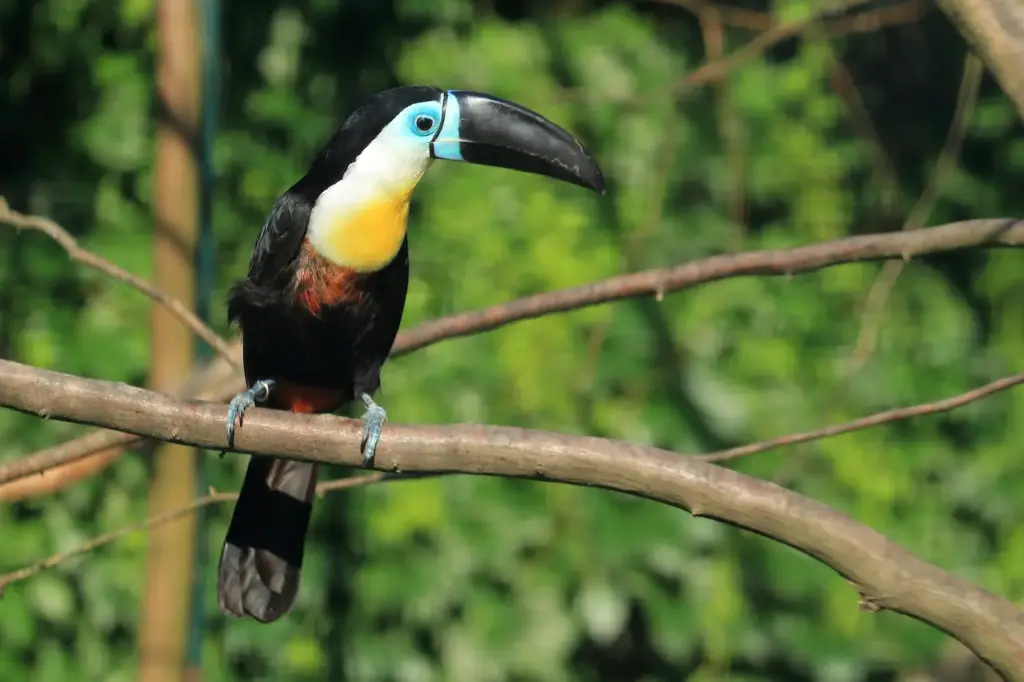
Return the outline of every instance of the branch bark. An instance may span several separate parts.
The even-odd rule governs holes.
[[[1024,6],[1017,0],[937,0],[937,4],[951,19],[971,46],[976,50],[1014,104],[1020,117],[1024,118]]]
[[[396,472],[443,472],[505,476],[600,487],[661,502],[775,539],[827,564],[855,586],[863,609],[888,609],[927,622],[961,641],[1008,680],[1024,680],[1024,613],[1010,602],[926,562],[880,534],[825,505],[771,483],[672,452],[599,438],[569,436],[514,428],[472,425],[421,427],[387,425],[376,458],[378,469]],[[140,388],[33,368],[0,360],[0,405],[40,416],[122,430],[142,436],[209,449],[226,449],[224,405],[175,399]],[[249,411],[236,439],[236,451],[352,466],[360,464],[361,423],[330,415],[295,415],[258,408]]]

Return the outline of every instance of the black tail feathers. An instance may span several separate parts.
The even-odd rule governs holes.
[[[291,610],[298,591],[305,539],[311,514],[318,469],[317,464],[253,456],[249,464],[227,533],[219,563],[217,592],[220,609],[225,613],[241,617],[249,616],[265,624],[276,620]]]

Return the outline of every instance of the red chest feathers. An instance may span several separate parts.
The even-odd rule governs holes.
[[[302,246],[295,274],[295,294],[300,304],[317,316],[324,307],[348,304],[358,305],[362,303],[366,296],[366,291],[362,285],[362,276],[354,270],[334,265],[315,252],[307,239]]]

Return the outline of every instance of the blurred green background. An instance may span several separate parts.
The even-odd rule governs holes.
[[[550,289],[726,252],[780,247],[902,227],[917,203],[917,225],[1024,213],[1024,142],[1014,109],[989,76],[965,73],[965,44],[943,14],[923,2],[874,2],[859,12],[889,11],[903,20],[867,19],[865,31],[831,18],[740,62],[725,78],[689,87],[686,73],[748,43],[769,23],[809,16],[812,0],[714,0],[718,13],[688,11],[702,3],[512,0],[251,0],[224,3],[221,128],[215,142],[216,283],[212,322],[226,336],[223,295],[246,270],[251,245],[269,208],[349,111],[371,92],[405,82],[484,90],[539,110],[584,138],[610,177],[610,195],[603,200],[566,185],[495,169],[437,163],[417,189],[411,221],[412,277],[404,326]],[[330,494],[316,506],[299,606],[271,627],[220,616],[211,580],[231,505],[210,508],[201,667],[204,680],[597,681],[752,680],[888,681],[931,668],[948,653],[947,637],[907,617],[859,612],[856,592],[832,571],[784,546],[681,511],[603,491],[511,480],[451,476]],[[522,323],[429,347],[385,366],[381,401],[394,421],[409,423],[483,422],[610,436],[693,454],[849,419],[883,408],[944,397],[1022,368],[1024,268],[1019,253],[976,251],[915,260],[864,316],[880,264],[848,265],[793,278],[745,278],[714,283],[664,298],[622,302]],[[155,34],[153,0],[0,0],[0,191],[17,210],[51,216],[101,255],[142,276],[151,276]],[[1024,545],[1020,503],[1024,394],[1017,390],[953,412],[758,455],[729,466],[788,486],[843,510],[928,559],[1013,600],[1024,596]],[[135,291],[79,266],[42,235],[1,227],[0,232],[0,356],[63,371],[144,385],[149,370],[149,301]],[[135,679],[146,535],[142,532],[10,587],[0,601],[0,677],[6,682]],[[146,516],[150,458],[132,453],[101,473],[53,495],[0,505],[1,573]],[[0,411],[0,458],[13,458],[84,432],[80,427]],[[220,490],[237,490],[247,458],[206,456],[207,482]],[[959,100],[964,125],[951,127]]]

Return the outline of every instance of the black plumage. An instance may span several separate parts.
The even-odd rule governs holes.
[[[228,299],[228,319],[240,327],[243,345],[243,365],[247,385],[270,378],[276,382],[265,406],[300,412],[331,412],[364,393],[372,394],[380,387],[380,371],[389,354],[403,315],[409,276],[407,239],[392,262],[378,272],[362,274],[331,264],[313,250],[306,237],[309,218],[319,194],[342,178],[347,167],[393,117],[407,105],[436,96],[437,89],[415,87],[382,93],[357,110],[316,156],[306,175],[277,199],[254,245],[247,277],[232,287]],[[219,565],[218,594],[221,608],[236,615],[249,615],[266,623],[289,611],[297,591],[304,547],[314,496],[318,468],[315,464],[254,456],[250,461],[228,530]]]

